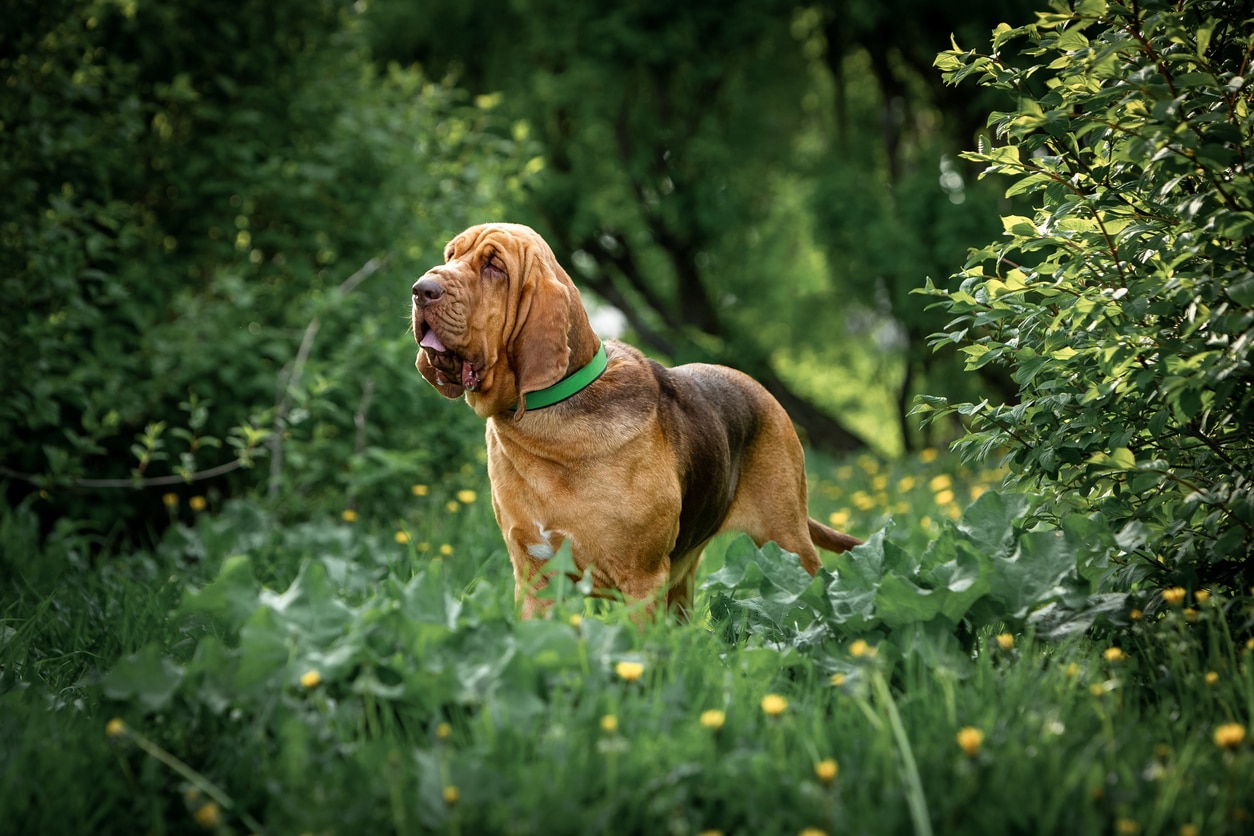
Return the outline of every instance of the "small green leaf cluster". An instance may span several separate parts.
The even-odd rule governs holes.
[[[1252,24],[1248,4],[1082,1],[1058,4],[1027,27],[998,26],[988,55],[956,46],[935,62],[953,84],[968,79],[1015,96],[1016,108],[990,116],[993,140],[966,157],[987,164],[986,172],[1012,178],[1006,197],[1031,206],[1030,213],[1005,215],[1003,240],[972,252],[954,292],[927,286],[953,318],[944,332],[933,336],[933,346],[957,345],[971,370],[989,366],[1009,369],[1018,387],[1018,403],[955,403],[923,398],[917,411],[966,418],[970,432],[956,445],[969,458],[1003,454],[1019,483],[1049,488],[1052,516],[1097,510],[1119,530],[1128,561],[1118,580],[1129,583],[1151,571],[1190,588],[1213,584],[1243,589],[1254,579],[1248,557],[1254,549],[1254,399],[1250,358],[1254,329],[1254,87],[1249,80]]]

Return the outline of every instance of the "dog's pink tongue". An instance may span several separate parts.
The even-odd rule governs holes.
[[[420,342],[420,346],[430,349],[438,353],[443,353],[448,351],[442,342],[433,330],[428,330],[426,334]]]

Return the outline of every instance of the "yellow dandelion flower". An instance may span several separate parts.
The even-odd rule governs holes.
[[[448,740],[452,733],[452,729],[450,724],[446,722],[441,722],[436,726],[435,733],[437,738],[441,740]]]
[[[1106,691],[1106,686],[1102,683],[1094,683],[1089,686],[1090,694],[1095,697],[1100,697],[1104,695]]]
[[[979,753],[984,739],[984,734],[980,729],[970,726],[960,729],[956,736],[956,742],[966,755],[973,757]]]
[[[1186,595],[1186,590],[1182,587],[1171,587],[1173,588],[1164,589],[1161,594],[1164,601],[1168,604],[1174,606],[1178,606],[1182,604]]]
[[[429,489],[427,485],[423,484],[414,484],[411,489],[411,493],[415,496],[421,497],[429,495]]]
[[[969,491],[969,495],[972,501],[979,499],[986,491],[987,487],[983,485],[973,485]]]
[[[836,477],[838,481],[848,481],[852,476],[853,470],[851,466],[848,465],[844,465],[837,468],[836,473]]]
[[[172,492],[163,494],[162,499],[163,504],[168,508],[174,508],[178,506],[179,502],[179,498],[177,494]]]
[[[910,510],[910,504],[904,501],[895,503],[892,510],[895,514],[902,515],[907,514]]]
[[[1133,608],[1129,614],[1130,619],[1135,621],[1142,619],[1144,615],[1143,611],[1138,608]]]
[[[1227,723],[1216,728],[1213,738],[1216,745],[1222,748],[1233,749],[1239,747],[1246,737],[1246,730],[1244,726],[1238,723]]]
[[[924,463],[930,463],[936,460],[938,456],[938,451],[934,448],[928,447],[919,452],[919,460]]]
[[[916,479],[912,476],[907,476],[898,481],[897,488],[899,491],[904,493],[913,489],[916,484]]]
[[[885,474],[879,474],[872,481],[872,488],[877,491],[884,491],[887,487],[889,483],[889,477]]]
[[[1181,827],[1179,832],[1180,836],[1198,836],[1199,832],[1197,826],[1191,823],[1184,823]]]
[[[1119,662],[1126,659],[1127,655],[1121,648],[1112,646],[1104,651],[1103,654],[1104,659],[1110,662]]]
[[[600,726],[603,732],[607,734],[614,734],[618,729],[618,721],[616,715],[604,715],[600,721]]]
[[[956,520],[961,517],[961,508],[956,504],[951,504],[945,507],[945,512],[951,519]]]
[[[569,615],[568,623],[573,627],[577,628],[581,626],[582,620],[582,616],[577,613]]]
[[[952,478],[946,474],[939,474],[931,479],[928,484],[929,489],[934,493],[938,493],[952,488]]]
[[[877,649],[871,646],[865,640],[859,639],[850,644],[849,651],[852,657],[859,658],[863,657],[872,658],[877,654]]]
[[[1015,638],[1013,634],[1009,633],[1001,633],[996,636],[996,640],[998,645],[1002,650],[1007,651],[1012,650],[1015,645]]]
[[[1080,671],[1080,666],[1076,662],[1071,662],[1066,666],[1065,671],[1066,676],[1070,679],[1075,677]]]
[[[831,526],[838,529],[842,529],[849,524],[850,516],[850,512],[846,509],[841,509],[829,515],[829,522]]]
[[[197,823],[203,828],[209,830],[216,829],[220,822],[220,807],[214,802],[210,801],[202,805],[195,811],[194,816]]]
[[[128,730],[125,722],[119,718],[113,718],[106,724],[106,735],[111,738],[118,738],[127,734]]]
[[[719,830],[706,830],[699,833],[698,836],[724,836],[723,831]]]
[[[1208,671],[1205,675],[1204,679],[1208,685],[1214,685],[1218,683],[1220,676],[1218,672],[1214,671]]]
[[[445,787],[443,790],[443,798],[446,804],[450,806],[453,806],[457,804],[460,798],[460,792],[457,786],[450,785]]]
[[[438,550],[440,555],[447,557],[452,555],[454,551],[453,547],[447,543],[441,545]]]
[[[1200,589],[1195,591],[1194,595],[1196,603],[1200,606],[1204,605],[1209,601],[1211,593],[1206,589]]]
[[[345,509],[341,514],[342,520],[349,523],[355,523],[358,519],[358,513],[352,509]]]
[[[699,719],[700,725],[705,728],[717,731],[722,728],[725,722],[725,712],[718,709],[711,709],[702,712]]]
[[[1139,824],[1134,820],[1125,818],[1121,818],[1117,820],[1115,829],[1117,833],[1127,836],[1131,836],[1139,832]]]
[[[955,498],[955,495],[953,491],[949,489],[945,489],[935,493],[935,500],[938,505],[946,506],[953,502]]]
[[[932,528],[933,522],[930,516],[926,515],[920,518],[920,526],[925,529]]]
[[[829,836],[823,829],[812,827],[807,827],[800,831],[799,836]]]
[[[879,462],[873,457],[865,454],[860,456],[857,461],[858,466],[868,475],[873,475],[877,473],[879,469]]]
[[[461,507],[460,503],[456,500],[450,499],[445,506],[447,512],[452,513],[456,513]]]
[[[469,505],[476,501],[477,495],[475,491],[467,489],[464,489],[457,492],[456,497],[462,504]]]
[[[420,541],[416,547],[419,552],[426,552],[430,550],[431,546],[428,541]]]
[[[1190,607],[1186,607],[1181,611],[1186,621],[1190,623],[1196,622],[1199,616],[1198,610]]]
[[[834,687],[841,687],[847,682],[847,678],[845,673],[838,672],[831,675],[830,682]]]
[[[864,511],[868,511],[874,508],[876,503],[874,499],[865,491],[860,490],[851,495],[851,500],[858,509]]]
[[[768,694],[761,699],[761,708],[763,712],[770,716],[775,717],[780,716],[787,709],[788,703],[787,699],[779,695],[773,694]]]
[[[309,689],[317,687],[322,681],[319,671],[311,669],[302,675],[300,679],[300,683],[304,688]]]
[[[410,540],[410,537],[408,533],[402,530],[395,533],[394,538],[397,543],[403,545],[407,544]]]
[[[816,776],[825,784],[831,783],[838,776],[839,768],[837,762],[833,759],[826,759],[815,763],[814,768]]]
[[[205,510],[207,506],[207,501],[205,497],[201,496],[194,496],[189,499],[189,506],[193,512],[201,512]]]
[[[644,665],[638,662],[620,661],[615,667],[615,671],[619,677],[628,682],[633,682],[639,679],[644,671]]]

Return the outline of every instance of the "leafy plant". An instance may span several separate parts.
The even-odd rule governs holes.
[[[1007,197],[1031,200],[1032,214],[1004,216],[1005,240],[971,252],[957,291],[930,290],[954,319],[932,344],[960,346],[970,370],[994,365],[1012,371],[1019,402],[952,404],[940,398],[924,398],[919,411],[965,417],[971,432],[956,445],[970,459],[1004,454],[1016,483],[1049,492],[1040,514],[1057,519],[1097,511],[1117,529],[1126,558],[1117,582],[1127,585],[1151,573],[1164,583],[1242,589],[1254,581],[1254,442],[1249,430],[1254,416],[1250,346],[1254,336],[1254,156],[1254,87],[1249,80],[1251,19],[1248,5],[1186,0],[1180,3],[1079,0],[1073,7],[1056,3],[1032,25],[996,28],[991,54],[954,47],[935,62],[953,84],[968,79],[1015,95],[1017,106],[988,120],[996,140],[965,156],[987,164],[986,173],[1012,177]],[[1005,51],[1018,42],[1021,56],[1011,61]]]
[[[813,579],[773,543],[759,550],[745,537],[728,545],[723,568],[709,576],[704,587],[712,591],[710,609],[730,639],[774,643],[805,649],[825,645],[842,648],[858,637],[872,638],[897,656],[918,656],[923,663],[965,673],[970,663],[969,651],[977,631],[991,626],[1016,632],[1029,629],[1041,638],[1057,640],[1081,634],[1096,623],[1127,624],[1128,596],[1095,592],[1116,541],[1098,520],[1071,516],[1062,530],[1021,528],[1030,505],[1028,496],[985,492],[956,523],[946,520],[934,540],[919,554],[897,544],[887,528],[878,532],[862,547],[837,557],[832,571],[822,570]],[[822,655],[839,672],[838,653]]]

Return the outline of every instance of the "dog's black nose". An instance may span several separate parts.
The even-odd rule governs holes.
[[[432,303],[441,298],[445,292],[444,287],[435,279],[430,276],[424,276],[414,284],[412,290],[415,301],[422,306]]]

